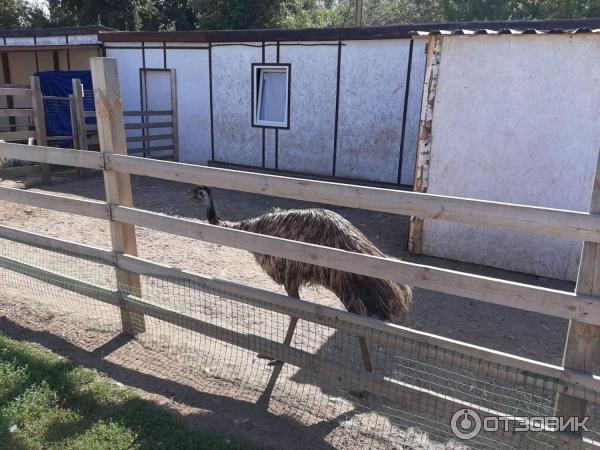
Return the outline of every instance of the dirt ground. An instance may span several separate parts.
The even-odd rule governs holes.
[[[31,303],[31,294],[23,291],[16,282],[0,291],[0,332],[18,338],[36,342],[79,363],[96,369],[123,384],[141,389],[157,402],[181,414],[190,423],[201,428],[243,436],[262,446],[280,448],[355,447],[356,439],[351,435],[338,432],[353,414],[351,405],[343,399],[319,407],[316,415],[310,403],[291,414],[285,405],[302,403],[313,397],[313,388],[305,382],[294,384],[294,388],[280,394],[278,402],[265,409],[254,407],[260,395],[241,388],[250,384],[263,385],[272,370],[250,354],[219,346],[211,340],[202,341],[207,353],[217,349],[224,367],[203,354],[200,370],[214,372],[215,376],[202,383],[184,368],[178,369],[172,358],[198,358],[187,354],[184,348],[190,341],[175,350],[161,351],[158,341],[152,344],[116,337],[119,322],[114,318],[96,323],[56,302]],[[568,322],[559,319],[423,290],[416,288],[412,309],[404,325],[417,329],[554,364],[560,363]],[[250,254],[244,251],[167,234],[140,227],[137,231],[139,253],[142,257],[213,276],[283,293],[261,270]],[[326,206],[337,211],[359,228],[385,253],[391,257],[561,289],[573,289],[573,284],[467,264],[426,257],[410,257],[406,251],[408,217]],[[104,221],[0,202],[0,223],[53,236],[105,247],[111,246],[108,223]],[[201,207],[187,199],[188,185],[144,178],[133,177],[135,207],[172,215],[205,220],[205,214]],[[214,196],[222,216],[230,221],[256,216],[272,208],[301,208],[316,206],[307,203],[216,189]],[[88,178],[63,182],[44,190],[104,200],[102,177],[93,176]],[[245,312],[247,325],[270,333],[280,342],[287,323],[280,317],[258,318]],[[303,299],[341,308],[340,302],[328,290],[306,287],[300,294]],[[238,387],[219,378],[218,373],[240,373]],[[297,381],[302,375],[289,369],[283,376]],[[313,416],[341,417],[336,421],[318,421]],[[432,447],[421,439],[413,448]],[[299,332],[299,339],[316,331],[307,329]],[[244,370],[254,370],[254,379],[245,378]],[[115,315],[114,311],[97,309],[98,314]],[[235,320],[241,312],[229,313],[228,319]],[[159,336],[163,327],[152,325]],[[331,336],[324,336],[324,341],[335,343]],[[250,365],[252,369],[239,370],[244,365]],[[89,308],[82,298],[82,308]]]

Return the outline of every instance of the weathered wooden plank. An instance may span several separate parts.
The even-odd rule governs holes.
[[[109,220],[110,216],[108,205],[104,202],[92,200],[86,200],[68,197],[63,195],[28,191],[14,188],[0,187],[0,200],[21,204],[68,213],[95,218]]]
[[[127,149],[116,59],[95,57],[90,60],[94,90],[95,108],[98,121],[98,134],[102,154],[127,154]],[[112,170],[103,170],[104,182],[107,202],[129,207],[133,205],[130,175]],[[111,215],[110,220],[112,247],[115,252],[122,252],[137,256],[137,243],[134,225],[121,222]],[[121,318],[123,332],[134,335],[145,331],[145,323],[143,315],[135,314],[121,308]],[[137,296],[141,296],[141,287],[139,275],[128,271],[117,269],[117,281],[119,287],[126,286],[128,290]]]
[[[91,258],[100,260],[106,264],[115,265],[116,258],[114,253],[109,250],[94,246],[56,238],[41,234],[23,230],[3,225],[0,225],[0,238],[1,238],[49,250],[69,253],[84,258]]]
[[[104,164],[102,155],[98,152],[40,146],[31,146],[23,144],[11,143],[0,143],[0,157],[50,164],[54,164],[84,168],[101,170]]]
[[[98,300],[117,306],[120,304],[120,296],[118,293],[102,287],[79,280],[75,278],[67,277],[59,273],[21,262],[8,257],[0,256],[0,267],[21,274],[28,276],[54,286],[65,289]]]
[[[34,112],[34,120],[35,128],[37,133],[36,138],[36,143],[41,146],[47,146],[48,143],[44,104],[41,89],[39,77],[31,75],[30,80],[32,100],[32,108]],[[41,179],[43,184],[50,184],[51,182],[50,164],[42,164],[42,168]]]
[[[165,145],[161,146],[157,146],[142,148],[144,147],[134,148],[129,148],[128,151],[129,154],[152,154],[153,152],[172,151],[173,151],[173,146],[171,145]]]
[[[123,116],[161,116],[172,115],[172,110],[165,110],[143,111],[135,111],[131,110],[133,111],[125,111],[123,112]]]
[[[36,130],[32,130],[30,131],[18,131],[4,132],[0,132],[0,140],[6,140],[4,141],[15,140],[25,140],[31,137],[37,138],[39,134]]]
[[[125,125],[125,129],[137,129],[160,128],[168,128],[173,127],[173,122],[168,121],[166,122],[140,123],[126,123]]]
[[[597,359],[600,354],[600,327],[575,320],[570,320],[563,357],[563,364],[565,368],[591,374],[595,371]],[[578,294],[600,296],[600,243],[585,241],[583,247],[580,262],[576,288],[575,290]],[[570,417],[578,417],[582,418],[586,415],[587,405],[586,401],[566,395],[559,395],[557,399],[557,408],[559,416]],[[600,152],[599,152],[589,209],[590,213],[600,216]]]
[[[171,69],[170,77],[171,87],[171,98],[172,120],[173,124],[172,128],[173,138],[173,157],[175,161],[179,161],[179,146],[178,123],[178,113],[177,92],[176,69]]]
[[[79,79],[72,79],[73,103],[72,112],[75,124],[74,131],[76,138],[76,145],[79,150],[88,150],[87,127],[85,121],[85,114],[83,100],[83,85]]]
[[[127,137],[127,142],[138,142],[145,141],[162,140],[173,139],[173,134],[170,133],[168,134],[152,135]]]
[[[3,87],[0,87],[0,96],[31,96],[33,91],[29,88],[4,87]]]
[[[74,136],[61,135],[57,136],[48,136],[47,139],[48,141],[67,140],[73,140],[74,138]]]
[[[33,110],[31,109],[24,109],[26,108],[18,109],[13,108],[11,109],[0,109],[0,117],[32,117],[33,119]]]
[[[423,193],[427,191],[432,142],[433,114],[437,85],[441,52],[442,40],[437,36],[431,36],[427,44],[426,61],[426,73],[423,92],[417,149],[414,187],[414,191]],[[417,254],[422,254],[422,248],[424,217],[412,216],[410,222],[408,248],[410,253]]]
[[[107,155],[107,167],[132,174],[267,195],[348,207],[406,215],[411,215],[449,221],[491,226],[511,230],[567,238],[600,242],[600,217],[589,213],[487,201],[353,185],[216,168],[173,162],[160,161],[129,156]]]

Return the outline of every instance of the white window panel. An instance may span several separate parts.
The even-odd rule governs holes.
[[[255,86],[253,97],[253,125],[257,126],[287,128],[289,121],[288,115],[289,107],[289,65],[276,66],[270,65],[254,65],[253,76],[253,86]]]

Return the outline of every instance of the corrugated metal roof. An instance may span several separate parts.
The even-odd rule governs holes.
[[[528,28],[522,29],[505,28],[495,29],[466,29],[462,28],[458,29],[447,29],[419,30],[411,31],[410,34],[417,36],[448,35],[533,35],[556,34],[569,34],[592,33],[600,33],[600,28],[596,28],[580,27],[581,28],[569,29],[556,28],[547,30],[541,29]]]

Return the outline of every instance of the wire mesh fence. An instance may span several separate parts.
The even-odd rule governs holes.
[[[515,433],[515,420],[507,420],[509,431],[483,432],[469,440],[458,439],[452,430],[451,416],[464,409],[473,409],[482,417],[528,418],[554,415],[556,397],[567,388],[584,390],[551,379],[455,352],[412,339],[361,326],[343,327],[343,318],[327,318],[306,314],[299,321],[288,351],[282,345],[290,319],[284,307],[276,310],[258,304],[250,299],[188,280],[141,275],[141,289],[117,284],[115,268],[95,258],[81,258],[68,253],[46,250],[0,238],[0,281],[3,286],[1,303],[8,318],[22,307],[48,312],[54,319],[68,323],[68,333],[77,335],[92,348],[98,347],[121,331],[119,298],[130,298],[132,311],[145,311],[145,332],[137,335],[135,342],[111,356],[130,369],[188,385],[199,395],[213,396],[226,404],[225,410],[233,405],[245,405],[252,414],[268,413],[306,430],[306,439],[298,447],[371,448],[429,448],[542,449],[556,448],[559,434],[548,430]],[[590,401],[587,438],[598,440],[598,427],[594,392],[585,392]],[[373,373],[365,372],[357,334],[366,337],[374,368]],[[290,362],[283,364],[269,360],[277,357]]]
[[[71,108],[72,106],[69,97],[43,96],[44,111],[47,133],[47,137],[50,146],[65,148],[74,148],[73,134],[74,136],[73,118]],[[57,137],[63,137],[58,140]]]

